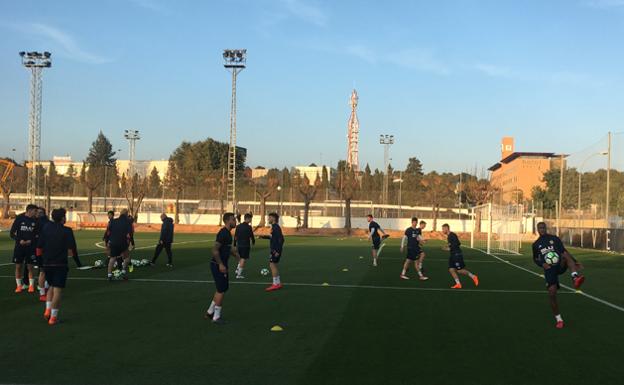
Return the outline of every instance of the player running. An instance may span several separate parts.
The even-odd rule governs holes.
[[[455,285],[450,288],[455,289],[461,289],[462,285],[457,274],[465,275],[471,278],[477,287],[479,284],[478,276],[465,269],[465,265],[462,251],[460,246],[461,244],[458,237],[455,233],[450,231],[450,227],[447,223],[442,225],[443,234],[447,235],[447,240],[450,253],[449,262],[449,271],[455,282]]]
[[[37,206],[32,204],[28,204],[25,212],[17,216],[14,221],[10,230],[10,236],[15,242],[13,261],[15,265],[15,272],[16,286],[15,293],[20,293],[23,291],[24,263],[27,267],[29,284],[28,289],[29,294],[35,292],[35,280],[33,276],[33,263],[35,262],[36,236],[37,227],[36,226],[37,221],[35,217],[36,216]]]
[[[236,227],[234,238],[234,245],[237,249],[239,257],[239,261],[236,270],[236,279],[244,279],[243,273],[246,262],[250,257],[250,250],[252,245],[255,245],[255,238],[251,224],[252,218],[252,214],[247,212],[244,216],[244,221]]]
[[[421,247],[421,243],[423,240],[421,227],[419,227],[418,219],[414,216],[411,220],[411,226],[407,228],[401,241],[400,251],[403,253],[405,249],[405,245],[407,244],[407,254],[400,277],[402,279],[407,280],[411,279],[406,275],[410,264],[412,262],[420,280],[428,280],[428,277],[424,276],[421,270],[421,265],[420,260],[424,257],[424,253]]]
[[[268,292],[278,290],[282,288],[278,265],[282,256],[284,240],[283,234],[280,226],[279,225],[279,215],[274,212],[268,215],[269,219],[269,223],[271,226],[271,231],[270,235],[263,236],[260,238],[270,239],[270,251],[269,264],[273,281],[271,285],[264,290]]]
[[[160,217],[162,222],[160,236],[159,241],[156,247],[151,263],[153,265],[155,264],[158,257],[164,248],[166,252],[168,259],[167,267],[173,267],[171,246],[173,242],[174,230],[174,226],[173,219],[168,217],[165,213],[162,213]]]
[[[231,230],[236,227],[236,219],[234,213],[228,212],[223,215],[223,221],[224,225],[217,234],[215,243],[212,249],[212,257],[210,265],[211,271],[216,288],[212,301],[204,316],[207,319],[212,319],[212,323],[222,324],[223,322],[221,315],[224,297],[229,288],[228,266],[228,262],[230,255],[238,256],[235,248],[232,248],[232,239]]]
[[[127,215],[128,211],[124,208],[121,212],[119,217],[110,221],[108,228],[108,246],[110,250],[109,254],[108,271],[107,279],[111,282],[113,278],[112,271],[118,258],[123,258],[122,269],[122,276],[124,280],[127,280],[127,273],[126,273],[129,260],[129,256],[127,252],[130,243],[132,231],[132,225]]]
[[[68,254],[71,254],[78,268],[82,266],[77,253],[76,244],[73,232],[71,228],[64,226],[66,219],[66,213],[65,209],[61,208],[52,211],[53,222],[47,225],[43,228],[39,238],[36,250],[37,256],[41,256],[46,278],[50,286],[47,295],[44,316],[49,325],[55,325],[58,321],[58,315],[62,292],[65,287],[68,273]]]
[[[564,327],[564,323],[559,310],[556,294],[560,286],[558,276],[564,273],[569,266],[574,286],[578,291],[586,278],[577,271],[582,267],[566,249],[563,244],[560,238],[547,232],[547,225],[543,222],[539,222],[537,226],[539,237],[532,245],[533,255],[533,259],[536,265],[544,269],[544,276],[549,296],[550,303],[556,322],[556,328],[560,329]]]
[[[373,220],[373,215],[367,215],[367,220],[369,224],[369,230],[368,239],[372,241],[372,251],[371,251],[373,259],[373,266],[377,267],[378,263],[378,255],[381,247],[381,243],[382,237],[379,233],[383,233],[383,239],[386,239],[388,236],[381,228],[378,223]]]

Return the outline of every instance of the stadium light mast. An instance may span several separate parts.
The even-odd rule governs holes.
[[[37,183],[36,166],[40,160],[41,130],[42,80],[42,69],[51,67],[51,52],[27,52],[21,51],[19,54],[25,67],[31,70],[30,99],[29,126],[29,144],[28,157],[30,164],[30,168],[28,168],[27,193],[28,199],[31,203],[35,203],[37,191]]]
[[[394,135],[389,135],[380,135],[380,142],[384,147],[384,179],[382,191],[382,203],[387,205],[388,195],[388,185],[389,177],[388,173],[389,169],[389,150],[391,145],[394,144]]]
[[[130,186],[132,191],[133,185],[133,178],[135,174],[135,155],[136,141],[140,139],[139,130],[124,130],[124,137],[128,140],[129,146],[129,161],[128,170]]]
[[[227,202],[234,213],[236,210],[236,125],[236,86],[237,76],[239,72],[246,68],[246,58],[247,56],[246,49],[226,49],[223,51],[224,65],[225,68],[232,73],[232,89],[230,119],[230,138],[228,154],[228,158],[227,175],[228,179],[227,188]]]
[[[359,169],[358,145],[359,141],[359,121],[357,115],[358,95],[355,89],[353,89],[350,100],[351,114],[348,123],[348,143],[347,164],[351,170],[357,173]]]

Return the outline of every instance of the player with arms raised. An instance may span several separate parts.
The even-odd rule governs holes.
[[[447,224],[443,224],[442,229],[444,234],[447,235],[447,240],[450,253],[449,262],[449,271],[456,284],[450,288],[455,289],[461,289],[462,287],[458,274],[466,275],[471,278],[477,287],[479,284],[478,276],[465,269],[465,265],[461,248],[461,243],[458,237],[455,233],[450,231],[450,226]]]
[[[574,286],[578,291],[586,278],[577,271],[582,267],[565,248],[560,238],[547,232],[547,225],[543,222],[539,222],[537,226],[539,237],[532,245],[533,259],[536,265],[544,269],[544,275],[549,296],[551,308],[556,321],[556,328],[560,329],[564,327],[564,323],[559,310],[556,294],[560,286],[558,276],[564,273],[569,266]]]
[[[407,254],[400,277],[402,279],[407,280],[411,279],[406,275],[410,264],[412,262],[420,280],[428,280],[428,277],[424,276],[421,270],[421,266],[420,259],[425,255],[421,248],[421,243],[423,240],[421,227],[419,227],[418,219],[414,216],[411,221],[411,226],[406,229],[401,242],[400,252],[403,253],[405,249],[405,244],[407,244]]]

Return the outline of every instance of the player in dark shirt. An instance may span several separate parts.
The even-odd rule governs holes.
[[[36,256],[36,260],[35,267],[39,270],[38,281],[38,288],[40,297],[40,301],[45,302],[46,300],[46,291],[48,288],[48,284],[45,278],[45,273],[43,268],[42,263],[41,257]],[[40,206],[37,211],[37,238],[39,238],[47,225],[52,222],[48,218],[46,214],[46,210]]]
[[[283,251],[284,238],[281,227],[279,225],[279,214],[273,212],[268,215],[269,219],[269,223],[271,226],[271,230],[270,235],[260,237],[262,238],[270,240],[270,248],[269,265],[272,275],[272,284],[264,290],[268,291],[273,291],[281,289],[283,287],[280,276],[278,265],[280,262]]]
[[[368,237],[372,242],[372,250],[373,266],[377,266],[379,253],[380,253],[383,246],[382,243],[382,239],[386,239],[388,236],[381,228],[378,223],[373,220],[373,215],[367,215],[367,220],[369,224],[369,233]],[[383,237],[379,234],[382,233]]]
[[[564,323],[559,310],[556,294],[560,286],[558,276],[566,272],[569,266],[575,289],[579,290],[585,279],[578,271],[582,267],[565,248],[560,238],[554,235],[548,234],[546,224],[540,221],[537,225],[539,237],[532,245],[533,256],[533,260],[536,265],[544,269],[544,277],[546,281],[546,286],[548,291],[551,308],[556,320],[556,327],[560,329],[564,327]]]
[[[62,292],[65,287],[68,273],[68,254],[71,254],[75,262],[78,267],[82,266],[77,253],[76,244],[73,232],[71,228],[64,226],[66,213],[65,209],[60,208],[52,211],[53,222],[48,224],[43,228],[39,238],[36,250],[37,255],[41,257],[46,279],[50,286],[47,294],[44,318],[48,320],[48,325],[55,325],[58,321],[58,315]]]
[[[411,226],[406,229],[401,242],[400,252],[403,253],[405,249],[405,245],[407,244],[407,254],[403,265],[403,269],[400,276],[401,279],[409,280],[410,278],[406,275],[410,264],[412,262],[420,280],[428,280],[428,277],[424,276],[421,270],[420,260],[424,255],[421,245],[423,240],[421,227],[419,227],[418,219],[414,216],[411,220]]]
[[[465,269],[465,265],[463,255],[461,248],[461,243],[458,237],[455,233],[450,231],[450,226],[447,224],[443,224],[442,229],[443,233],[447,236],[447,240],[450,254],[448,267],[451,275],[455,282],[455,285],[450,288],[455,289],[461,289],[462,287],[458,274],[466,275],[471,278],[476,286],[480,285],[478,276]]]
[[[232,239],[231,230],[236,227],[236,219],[234,213],[228,212],[223,215],[223,221],[224,225],[217,234],[215,243],[212,249],[212,257],[210,267],[216,288],[212,301],[205,315],[205,319],[212,319],[213,322],[218,324],[223,323],[221,316],[222,307],[225,293],[229,290],[228,263],[230,255],[237,256],[236,249],[232,247]]]
[[[15,242],[13,257],[13,262],[15,265],[15,272],[16,286],[15,293],[21,293],[23,290],[24,278],[24,264],[26,264],[28,273],[28,279],[29,283],[28,288],[29,293],[35,292],[35,280],[33,274],[33,265],[36,261],[36,256],[35,258],[37,223],[36,217],[37,205],[28,204],[25,212],[17,216],[14,221],[10,230],[10,236]]]
[[[108,272],[107,276],[109,281],[112,281],[112,272],[118,258],[123,258],[122,269],[122,275],[125,281],[127,279],[127,275],[126,271],[129,259],[127,252],[130,242],[132,231],[132,225],[127,215],[127,210],[125,209],[121,211],[121,212],[119,217],[110,221],[107,232],[108,242],[107,244],[110,250],[109,255]]]
[[[246,260],[250,258],[250,254],[251,246],[256,244],[252,226],[251,227],[252,216],[251,212],[244,215],[244,221],[236,227],[234,238],[234,246],[237,247],[238,254],[240,258],[236,270],[236,279],[244,279],[243,273]]]
[[[155,264],[156,260],[164,248],[167,254],[168,260],[167,267],[173,267],[171,246],[173,242],[174,230],[174,226],[173,219],[168,217],[165,213],[162,213],[160,217],[162,222],[160,236],[158,244],[157,244],[151,264]]]

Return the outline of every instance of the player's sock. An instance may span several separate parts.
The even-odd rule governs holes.
[[[59,309],[51,309],[51,316],[55,318],[59,317],[58,316]]]
[[[21,279],[16,279],[16,284],[19,288],[20,287],[23,285],[23,280]]]
[[[212,301],[208,309],[207,313],[212,314],[214,314],[216,303],[213,301]]]
[[[559,314],[555,316],[556,321],[559,322],[563,322],[562,316]]]
[[[576,272],[572,272],[571,274],[572,278],[575,278],[579,276],[578,272],[574,271]]]
[[[401,275],[406,275],[406,269],[403,269]]]
[[[41,287],[40,286],[39,291],[40,295],[42,296],[46,294],[45,288]]]
[[[216,320],[220,319],[221,315],[222,306],[216,306],[215,304],[214,309],[214,313],[213,320]]]
[[[280,277],[281,276],[275,276],[277,277],[273,277],[273,285],[277,285],[281,284]]]
[[[36,280],[33,278],[29,278],[29,286],[30,286],[34,287],[35,283]]]
[[[468,275],[471,279],[475,276],[474,274],[469,272]]]
[[[454,279],[456,284],[460,284],[460,280],[457,278]]]
[[[423,277],[423,275],[421,271],[419,270],[418,269],[417,273],[419,277]]]
[[[49,288],[49,284],[47,280],[46,280],[44,284],[44,288],[47,290]]]
[[[52,302],[50,301],[46,301],[46,309],[51,309]]]

